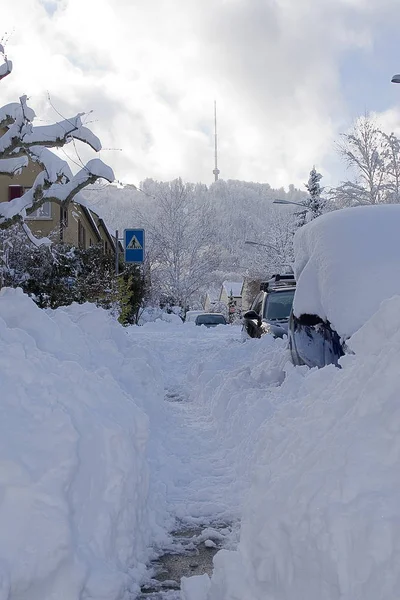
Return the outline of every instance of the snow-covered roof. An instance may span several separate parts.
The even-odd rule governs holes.
[[[242,293],[243,281],[237,282],[224,281],[222,285],[228,297],[229,296],[231,295],[231,292],[234,297],[240,297]]]
[[[216,302],[219,300],[220,294],[220,288],[214,287],[216,288],[211,288],[208,290],[207,291],[207,295],[209,298],[211,302]]]
[[[399,241],[400,219],[400,205],[376,205],[343,209],[323,215],[298,230],[294,238],[295,258],[295,272],[297,287],[294,302],[294,311],[297,316],[304,314],[315,314],[330,322],[341,337],[349,337],[363,325],[378,309],[382,301],[396,295],[400,295],[400,245]]]

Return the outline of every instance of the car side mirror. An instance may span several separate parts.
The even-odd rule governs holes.
[[[259,315],[254,310],[250,310],[245,313],[244,312],[243,318],[245,319],[252,320],[256,320],[258,325],[262,324],[261,323],[261,319]]]

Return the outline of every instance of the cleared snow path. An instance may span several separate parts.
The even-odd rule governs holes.
[[[158,322],[130,331],[135,341],[153,354],[162,372],[165,390],[165,409],[162,423],[157,425],[157,450],[150,456],[152,495],[159,493],[167,501],[166,512],[171,516],[167,527],[175,532],[168,544],[156,549],[156,558],[165,553],[158,566],[166,572],[157,579],[167,579],[165,586],[175,587],[181,576],[193,575],[211,571],[212,558],[217,548],[234,548],[237,541],[243,496],[250,483],[250,464],[255,451],[256,439],[253,429],[258,419],[272,410],[262,399],[266,387],[280,385],[282,378],[281,364],[285,361],[284,345],[271,339],[242,342],[240,327],[219,327],[212,329]],[[148,580],[147,598],[175,599],[180,597],[178,592],[171,590],[161,592],[154,589],[155,580]]]
[[[165,423],[161,424],[157,432],[164,456],[154,458],[152,476],[167,487],[168,511],[176,521],[191,524],[205,523],[216,520],[229,521],[238,516],[237,499],[230,494],[234,474],[227,468],[225,450],[218,436],[215,422],[204,404],[198,402],[198,390],[194,385],[197,369],[211,362],[218,372],[226,362],[226,356],[232,347],[241,345],[240,327],[219,327],[213,330],[189,325],[178,327],[166,323],[165,327],[152,327],[148,325],[135,331],[135,337],[142,337],[141,341],[157,358],[164,377],[166,406]]]

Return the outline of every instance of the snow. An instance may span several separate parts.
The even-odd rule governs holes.
[[[238,282],[224,281],[222,285],[228,297],[229,297],[232,292],[233,297],[240,297],[242,293],[243,281]]]
[[[0,79],[1,79],[8,75],[12,70],[12,61],[5,59],[4,60],[3,64],[0,65]],[[0,45],[0,53],[3,53],[3,49]]]
[[[275,414],[260,425],[262,437],[253,483],[245,507],[239,547],[235,552],[220,552],[215,559],[215,570],[207,600],[231,600],[245,597],[253,600],[276,599],[339,600],[397,598],[400,581],[397,556],[400,542],[400,487],[398,481],[400,462],[399,430],[400,426],[398,362],[400,350],[400,297],[395,297],[384,302],[376,314],[348,342],[355,354],[344,357],[341,371],[332,366],[319,370],[286,366],[286,379],[274,392],[277,408]]]
[[[9,119],[14,120],[17,118],[21,111],[21,107],[20,103],[15,102],[7,104],[7,105],[0,107],[0,122],[5,121]]]
[[[20,174],[22,169],[28,165],[28,158],[25,156],[21,156],[21,157],[5,159],[0,159],[0,174]]]
[[[363,325],[378,309],[382,300],[400,294],[400,279],[398,275],[400,260],[400,245],[398,241],[400,217],[400,205],[376,205],[344,209],[325,214],[299,229],[295,236],[295,276],[298,283],[294,301],[294,312],[298,317],[302,314],[316,314],[324,320],[328,320],[341,337],[348,338]]]
[[[133,600],[148,574],[144,564],[161,548],[172,544],[168,532],[179,526],[200,526],[194,542],[210,548],[224,546],[214,557],[214,574],[182,579],[182,600],[375,600],[397,599],[400,582],[397,553],[400,546],[400,423],[398,366],[400,355],[400,297],[393,289],[371,287],[376,309],[366,296],[365,320],[346,342],[352,353],[341,358],[341,370],[331,365],[319,370],[291,366],[285,341],[266,336],[241,342],[240,327],[228,326],[219,328],[185,327],[176,314],[167,322],[156,311],[143,326],[124,329],[103,310],[86,305],[41,312],[21,291],[4,290],[0,295],[0,374],[2,382],[0,433],[0,599],[38,600],[47,598]],[[377,210],[349,209],[315,219],[297,238],[299,280],[315,263],[320,284],[329,273],[346,274],[327,261],[327,250],[339,228],[345,247],[348,233],[342,214],[357,226],[347,274],[357,258],[360,241],[358,231],[373,213],[374,235],[386,249],[379,254],[393,268],[393,251],[386,214],[394,221],[394,206]],[[330,295],[321,293],[314,307],[331,315]],[[379,260],[372,252],[365,255],[374,276]],[[315,290],[318,284],[309,277],[303,281]],[[341,289],[329,290],[343,303]],[[177,598],[174,592],[165,592],[164,597]],[[378,232],[385,224],[385,240]]]
[[[91,597],[110,600],[122,597],[139,577],[149,556],[148,545],[166,535],[158,523],[165,519],[149,498],[149,417],[145,411],[163,416],[163,393],[158,365],[146,350],[131,344],[125,330],[109,318],[105,311],[86,305],[44,312],[19,290],[4,289],[0,295],[0,369],[2,381],[0,435],[0,566],[0,598],[34,599]]]
[[[99,138],[88,129],[82,125],[81,117],[85,113],[81,113],[73,117],[51,125],[41,126],[35,126],[30,134],[26,134],[23,139],[25,144],[35,144],[46,145],[46,143],[54,143],[65,139],[69,137],[77,139],[86,143],[96,151],[101,151],[101,144]]]
[[[53,242],[49,239],[50,238],[44,237],[36,238],[33,234],[29,227],[26,223],[22,223],[22,228],[25,233],[32,244],[33,244],[37,247],[44,246],[51,246]]]
[[[190,600],[203,600],[207,595],[209,591],[210,587],[210,581],[208,576],[205,574],[203,575],[197,576],[189,578],[182,578],[182,585],[181,587],[183,600],[190,597]]]

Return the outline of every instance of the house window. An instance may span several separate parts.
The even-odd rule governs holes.
[[[29,221],[29,219],[34,220],[48,220],[52,219],[52,212],[51,203],[49,202],[45,202],[45,203],[32,213],[26,217]]]
[[[86,232],[85,228],[82,224],[81,220],[79,218],[78,221],[78,244],[81,249],[86,249]]]
[[[24,192],[24,190],[23,186],[19,185],[9,185],[8,188],[8,200],[11,201],[22,196]]]
[[[60,221],[59,225],[60,237],[60,242],[63,243],[64,241],[64,231],[68,226],[68,208],[62,207],[64,206],[60,206]]]
[[[60,216],[63,227],[68,227],[68,208],[60,207]]]
[[[26,219],[37,220],[47,220],[52,218],[51,206],[51,202],[46,202],[32,213],[27,216]],[[8,200],[11,201],[22,196],[27,191],[31,188],[18,185],[8,185]]]

